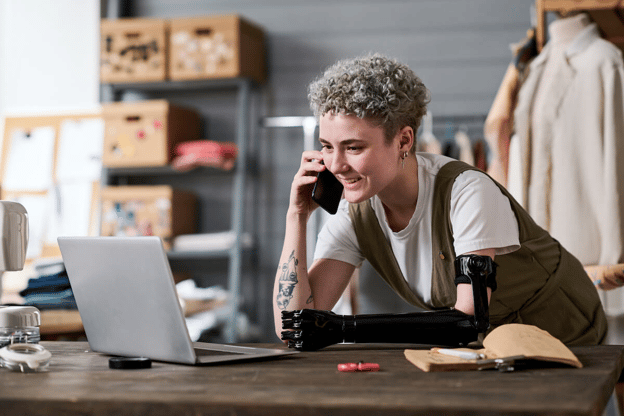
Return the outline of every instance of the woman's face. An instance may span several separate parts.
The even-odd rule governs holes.
[[[381,197],[384,191],[390,192],[389,187],[393,182],[399,180],[400,158],[399,137],[395,137],[391,143],[387,143],[383,129],[353,115],[335,114],[327,113],[319,119],[319,139],[322,145],[323,160],[326,166],[338,179],[344,186],[344,198],[351,203],[361,202],[377,194]]]

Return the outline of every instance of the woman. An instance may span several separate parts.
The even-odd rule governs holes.
[[[484,256],[498,263],[496,292],[487,288],[491,327],[512,322],[536,325],[569,344],[595,344],[603,342],[606,334],[606,320],[596,291],[579,262],[533,221],[504,188],[480,171],[444,156],[415,152],[416,134],[429,100],[429,94],[422,82],[407,66],[382,56],[373,55],[336,63],[310,85],[309,97],[312,109],[319,120],[319,138],[323,150],[303,152],[300,168],[293,181],[287,218],[285,240],[274,288],[274,313],[277,335],[282,331],[281,312],[285,310],[310,309],[330,310],[344,291],[354,270],[366,257],[401,297],[424,309],[450,307],[469,315],[474,314],[473,295],[470,284],[455,281],[454,260],[460,256]],[[344,194],[337,213],[327,221],[320,233],[312,267],[307,271],[306,246],[306,222],[317,205],[309,198],[318,173],[325,169],[331,171],[344,186]]]

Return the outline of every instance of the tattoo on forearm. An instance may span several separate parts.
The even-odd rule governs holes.
[[[306,304],[309,304],[313,302],[313,295],[310,295],[306,302]]]
[[[295,286],[298,282],[297,275],[297,270],[298,260],[295,256],[295,251],[293,250],[287,262],[284,263],[281,267],[282,273],[279,280],[278,292],[276,297],[276,301],[278,308],[284,310],[288,305],[293,296],[292,294],[294,290]]]

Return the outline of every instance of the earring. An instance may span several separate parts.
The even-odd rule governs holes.
[[[401,164],[402,164],[402,168],[406,167],[405,166],[405,160],[408,156],[408,152],[404,152],[401,158],[402,159]]]

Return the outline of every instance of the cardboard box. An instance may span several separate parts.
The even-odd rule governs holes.
[[[102,83],[118,83],[163,81],[168,78],[167,49],[168,24],[165,20],[157,19],[120,19],[112,20],[102,19],[101,24],[101,44],[100,77]]]
[[[119,102],[103,105],[103,115],[105,122],[104,146],[102,160],[105,167],[148,167],[165,166],[169,164],[173,158],[175,145],[183,141],[196,140],[200,137],[200,118],[196,112],[172,105],[165,100],[152,100],[140,102]]]
[[[172,240],[176,235],[193,233],[197,230],[196,211],[196,199],[194,195],[188,192],[178,190],[166,185],[156,186],[116,186],[106,187],[102,190],[101,223],[101,236],[145,236],[154,235],[161,238],[166,249],[170,249],[172,245]]]
[[[170,21],[169,49],[170,53],[169,66],[169,73],[172,80],[208,79],[248,77],[259,83],[265,82],[266,76],[264,33],[260,28],[236,15],[225,15],[196,18],[176,19]]]

